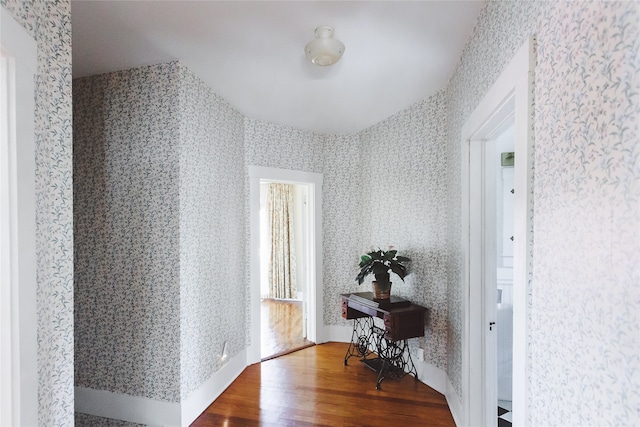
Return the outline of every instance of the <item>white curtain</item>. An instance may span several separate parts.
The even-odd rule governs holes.
[[[296,265],[293,230],[293,186],[289,184],[270,183],[268,194],[268,206],[271,242],[269,270],[269,297],[274,298],[293,298],[297,297],[296,276]]]

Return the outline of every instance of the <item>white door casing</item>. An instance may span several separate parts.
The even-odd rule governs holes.
[[[37,425],[38,412],[36,276],[35,209],[35,132],[34,128],[35,106],[35,75],[37,71],[37,43],[12,17],[4,8],[0,8],[0,35],[2,63],[2,112],[0,155],[0,283],[1,288],[0,303],[1,320],[0,363],[0,424],[5,425]]]
[[[261,328],[260,301],[260,220],[259,216],[260,202],[260,181],[268,181],[295,184],[308,186],[308,227],[309,231],[308,248],[308,264],[307,273],[309,289],[305,298],[305,308],[307,316],[307,338],[317,344],[324,342],[323,328],[322,249],[322,187],[323,179],[322,174],[309,172],[254,166],[249,166],[250,242],[250,342],[247,352],[247,365],[260,362]]]
[[[496,421],[496,392],[487,367],[496,361],[489,359],[492,338],[488,323],[496,319],[490,308],[496,302],[489,294],[488,288],[495,289],[495,281],[484,286],[492,278],[485,268],[489,255],[484,245],[483,233],[492,231],[484,230],[485,202],[483,195],[485,141],[492,132],[513,115],[515,123],[514,210],[514,254],[513,387],[513,421],[515,426],[525,426],[527,418],[527,342],[528,320],[527,302],[532,234],[532,165],[533,129],[532,124],[535,41],[532,37],[518,52],[462,127],[462,216],[464,260],[463,265],[463,292],[465,320],[463,326],[462,344],[463,348],[463,373],[464,425],[495,425]]]

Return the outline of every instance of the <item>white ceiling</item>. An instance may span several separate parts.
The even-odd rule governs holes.
[[[182,62],[246,117],[329,134],[354,133],[365,129],[445,87],[467,41],[483,3],[478,1],[197,1],[88,1],[74,0],[72,4],[73,52],[73,76],[80,77],[175,60]],[[314,37],[314,29],[320,25],[332,25],[335,30],[335,37],[345,44],[345,54],[337,64],[327,67],[316,66],[307,61],[304,54],[304,45]]]

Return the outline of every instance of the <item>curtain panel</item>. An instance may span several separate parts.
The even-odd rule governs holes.
[[[293,230],[293,184],[270,183],[268,194],[268,206],[271,242],[269,270],[269,297],[286,299],[297,297],[296,274],[296,263]]]

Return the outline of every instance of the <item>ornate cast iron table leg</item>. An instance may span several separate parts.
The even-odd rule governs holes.
[[[365,360],[364,364],[379,373],[376,384],[376,389],[381,390],[381,383],[385,378],[394,379],[398,379],[403,377],[408,374],[412,374],[418,380],[417,371],[411,357],[408,345],[407,340],[393,341],[384,338],[384,330],[375,326],[373,331],[377,338],[376,342],[378,358]]]
[[[373,331],[373,318],[370,317],[354,318],[353,330],[350,344],[345,355],[344,364],[346,367],[349,358],[353,356],[357,356],[362,360],[372,353],[369,348]]]

